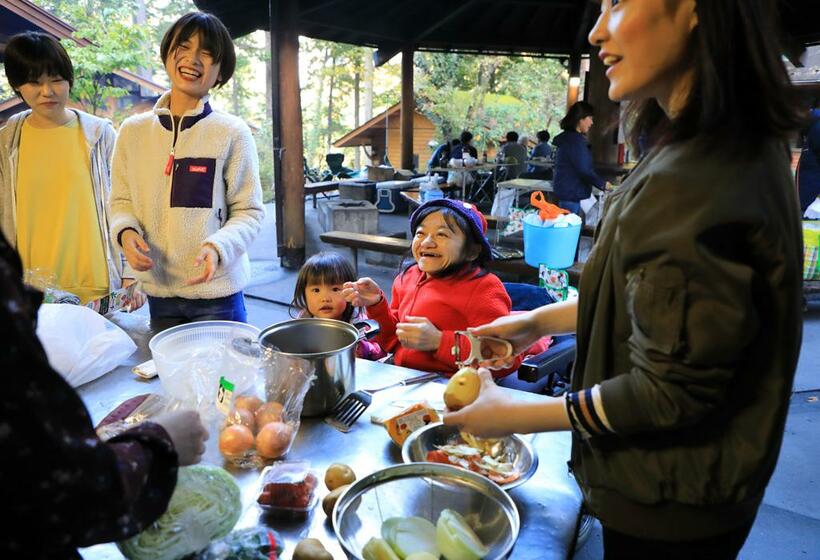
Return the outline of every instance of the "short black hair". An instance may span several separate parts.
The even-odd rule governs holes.
[[[34,31],[28,31],[12,36],[6,46],[4,57],[5,72],[9,83],[19,97],[18,88],[29,82],[37,82],[43,74],[50,76],[59,76],[69,82],[69,86],[73,88],[74,76],[73,64],[67,52],[57,39],[45,33]]]
[[[513,131],[510,131],[506,133],[506,140],[509,142],[517,142],[519,138],[519,136],[517,132]]]
[[[347,258],[338,253],[328,251],[318,253],[310,257],[300,269],[297,279],[291,306],[300,311],[307,313],[307,300],[305,293],[308,286],[313,284],[326,285],[333,285],[356,281],[356,275],[353,266]],[[349,322],[354,312],[352,305],[348,304],[343,315],[342,320]]]
[[[468,144],[473,138],[473,134],[470,132],[465,130],[461,133],[460,138],[461,142],[465,144]]]
[[[225,25],[215,15],[205,12],[191,12],[180,17],[166,32],[161,42],[160,51],[163,64],[174,49],[198,33],[202,46],[210,52],[214,62],[220,64],[220,75],[215,85],[221,87],[231,79],[236,66],[236,56],[233,42]]]
[[[549,141],[550,137],[550,133],[546,130],[541,130],[536,133],[536,136],[540,143],[541,142],[545,142]]]
[[[565,116],[560,122],[561,129],[565,131],[576,131],[579,122],[585,118],[594,115],[594,108],[590,103],[583,101],[578,101],[571,106]]]

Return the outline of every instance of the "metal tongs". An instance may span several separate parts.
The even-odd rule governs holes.
[[[455,331],[454,345],[451,351],[455,359],[456,364],[461,368],[474,365],[475,363],[485,360],[481,353],[481,344],[483,341],[496,342],[505,346],[506,350],[504,355],[496,357],[495,359],[503,359],[512,356],[513,348],[510,342],[501,338],[486,336],[478,336],[468,331]],[[470,343],[470,353],[462,360],[460,338],[465,337]]]

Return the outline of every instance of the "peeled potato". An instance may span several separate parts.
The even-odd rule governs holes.
[[[222,454],[227,457],[233,457],[240,456],[251,448],[254,444],[254,438],[253,434],[249,428],[241,424],[228,425],[220,434],[219,439],[219,449]]]
[[[336,488],[322,499],[322,506],[324,513],[325,511],[326,516],[330,517],[333,509],[337,501],[341,495],[345,491],[350,487],[350,483]]]
[[[476,369],[469,367],[465,367],[460,370],[449,380],[444,393],[444,401],[448,409],[455,411],[472,403],[479,395],[481,383],[480,377]]]
[[[332,491],[341,486],[351,484],[356,480],[356,476],[352,468],[345,464],[335,463],[328,467],[325,474],[325,483],[327,488]]]
[[[262,404],[256,411],[256,424],[260,427],[272,422],[282,422],[283,405],[277,402],[273,401]]]
[[[285,454],[289,449],[293,435],[293,428],[288,424],[280,422],[270,422],[262,427],[259,431],[256,437],[256,448],[258,455],[268,458],[277,458]]]
[[[307,538],[298,543],[293,552],[292,560],[333,560],[333,556],[326,550],[319,539]]]

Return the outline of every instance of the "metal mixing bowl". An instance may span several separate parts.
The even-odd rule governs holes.
[[[518,510],[509,495],[488,479],[475,473],[449,465],[429,463],[415,463],[389,467],[375,472],[355,482],[339,499],[333,511],[333,525],[338,541],[349,558],[361,559],[361,550],[371,537],[381,537],[381,524],[391,517],[421,516],[435,524],[442,510],[449,508],[461,513],[481,540],[490,550],[487,559],[503,559],[510,555],[519,533],[520,521]]]
[[[453,426],[446,426],[441,423],[432,423],[411,433],[404,443],[402,449],[402,458],[405,463],[412,463],[425,462],[428,452],[436,449],[435,445],[443,445],[462,442],[457,428]],[[517,480],[500,486],[506,491],[525,483],[535,472],[538,466],[538,457],[533,448],[528,442],[518,435],[511,435],[507,444],[512,456],[514,466],[522,474]]]

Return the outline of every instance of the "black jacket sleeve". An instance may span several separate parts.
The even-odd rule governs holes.
[[[22,285],[20,259],[0,235],[0,338],[5,342],[0,356],[0,366],[4,379],[4,389],[0,404],[0,489],[6,514],[0,537],[0,557],[63,558],[71,556],[75,547],[122,539],[140,531],[164,512],[176,483],[177,456],[166,431],[157,424],[146,424],[128,431],[106,444],[97,437],[87,411],[78,394],[49,366],[46,355],[35,334],[36,313],[40,298]]]

